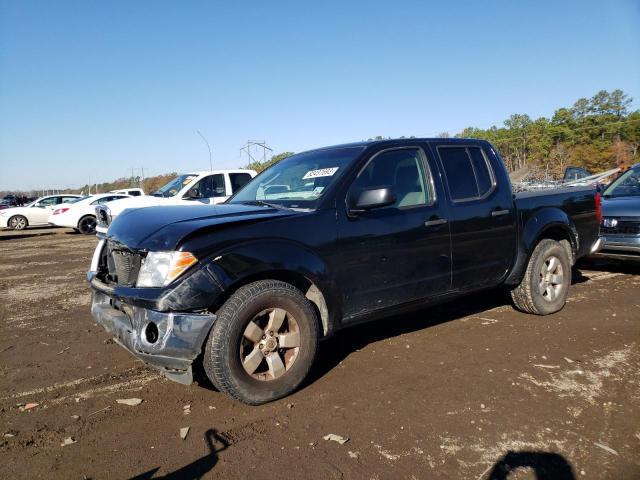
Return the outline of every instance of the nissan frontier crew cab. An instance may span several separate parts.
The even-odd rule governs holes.
[[[114,220],[95,251],[88,277],[93,292],[92,315],[124,348],[178,382],[192,383],[192,366],[200,361],[214,386],[244,403],[261,404],[290,394],[303,382],[316,357],[319,340],[351,325],[462,296],[475,291],[500,286],[509,288],[516,309],[541,316],[563,309],[571,282],[571,267],[577,259],[598,249],[599,197],[593,188],[571,188],[513,194],[504,163],[487,141],[460,139],[403,139],[342,145],[295,154],[262,172],[224,204],[142,208],[124,211]]]

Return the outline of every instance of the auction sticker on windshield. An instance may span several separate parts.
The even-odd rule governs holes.
[[[326,177],[333,176],[340,167],[333,167],[331,168],[327,168],[309,171],[301,179],[308,179],[322,177]]]

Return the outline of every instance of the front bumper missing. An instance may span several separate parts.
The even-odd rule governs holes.
[[[178,313],[172,312],[166,313],[129,305],[113,300],[108,295],[94,290],[91,309],[92,314],[96,321],[110,333],[118,343],[144,362],[159,369],[171,380],[187,385],[193,382],[192,363],[201,352],[202,346],[216,317],[212,314]]]

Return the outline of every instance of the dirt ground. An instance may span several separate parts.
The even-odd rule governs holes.
[[[350,329],[322,343],[319,360],[307,384],[292,396],[261,407],[242,405],[213,390],[204,380],[189,387],[171,383],[133,358],[92,321],[89,311],[90,295],[84,276],[97,240],[62,229],[34,229],[22,233],[0,232],[0,478],[241,478],[486,479],[513,478],[602,479],[640,479],[640,261],[584,260],[574,271],[574,284],[567,307],[555,316],[535,317],[513,311],[504,292],[482,293],[448,304]],[[116,399],[141,398],[143,403],[133,406],[116,403]],[[330,433],[349,438],[344,444],[322,438]],[[178,434],[183,427],[190,427],[185,440]]]

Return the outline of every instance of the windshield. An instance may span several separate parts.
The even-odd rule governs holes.
[[[318,201],[330,185],[334,183],[344,172],[348,166],[362,151],[364,147],[343,147],[312,151],[291,156],[279,162],[266,170],[256,177],[234,196],[227,203],[268,203],[293,208],[316,208]]]
[[[193,174],[185,174],[177,177],[158,189],[152,193],[153,196],[162,197],[170,197],[174,196],[185,186],[193,181],[198,176]]]
[[[634,167],[626,172],[614,181],[604,192],[604,196],[609,197],[640,196],[640,167]]]

